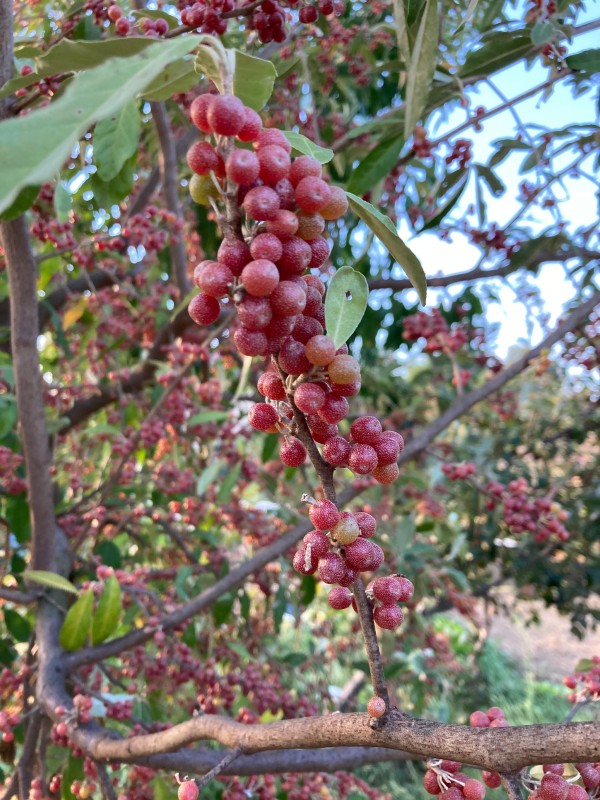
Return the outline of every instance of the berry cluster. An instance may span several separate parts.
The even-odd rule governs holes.
[[[310,501],[309,508],[309,518],[316,529],[305,535],[293,559],[293,566],[300,574],[307,575],[317,574],[318,578],[327,584],[338,584],[329,592],[328,603],[332,609],[341,610],[351,607],[357,610],[356,602],[349,588],[357,578],[358,573],[375,571],[383,563],[384,555],[380,546],[370,540],[376,532],[376,519],[367,512],[339,512],[335,504],[328,500]],[[411,600],[414,590],[412,582],[400,574],[375,579],[367,587],[367,595],[372,602],[373,617],[377,625],[384,629],[394,629],[402,623],[404,616],[398,604]]]
[[[547,764],[543,766],[543,775],[540,781],[533,779],[530,775],[525,778],[526,785],[533,790],[528,796],[528,800],[588,800],[596,796],[596,790],[600,783],[600,772],[597,764],[585,763],[574,764],[579,774],[582,785],[578,783],[572,783],[563,777],[564,769],[564,764]]]
[[[421,338],[427,340],[423,350],[428,353],[444,352],[449,353],[456,353],[469,339],[464,329],[456,323],[450,327],[438,308],[434,308],[429,312],[419,312],[406,318],[403,324],[403,338],[407,341],[416,341]]]
[[[494,509],[498,501],[502,502],[504,520],[514,534],[529,532],[533,534],[533,538],[536,543],[542,543],[552,536],[557,536],[560,541],[567,541],[570,537],[563,523],[567,516],[566,512],[556,503],[547,498],[531,498],[531,488],[525,479],[521,477],[510,482],[506,487],[495,481],[490,482],[485,485],[485,491],[491,496],[485,506],[490,510]]]
[[[442,466],[442,472],[452,481],[464,480],[476,473],[476,466],[472,463],[444,463]]]
[[[428,768],[424,776],[423,782],[425,790],[430,794],[437,795],[444,800],[483,800],[486,790],[484,785],[478,780],[470,777],[460,771],[461,763],[448,760],[432,760],[427,763]]]
[[[569,701],[574,703],[587,700],[600,701],[600,656],[594,656],[590,661],[585,670],[580,668],[584,665],[579,665],[580,670],[571,675],[565,676],[563,682],[567,688],[573,690],[569,696]]]

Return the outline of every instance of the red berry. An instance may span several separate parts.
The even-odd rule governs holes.
[[[268,232],[282,238],[286,238],[295,234],[298,228],[298,218],[291,210],[280,209],[273,218],[267,221],[266,226]]]
[[[308,371],[310,365],[304,354],[304,347],[301,343],[290,337],[287,337],[281,346],[279,353],[279,363],[282,370],[289,375],[300,375]]]
[[[268,342],[265,334],[262,330],[254,331],[250,330],[240,325],[234,332],[234,342],[239,352],[243,355],[252,357],[257,356],[263,356],[267,354],[268,350]]]
[[[196,285],[206,294],[216,298],[227,296],[229,287],[233,284],[234,276],[231,270],[225,265],[218,262],[203,262],[204,266],[197,276],[194,275]]]
[[[325,531],[330,530],[339,520],[340,514],[335,504],[329,500],[323,499],[309,506],[309,517],[316,530]]]
[[[292,236],[282,241],[282,254],[279,260],[279,265],[282,270],[293,275],[300,275],[307,269],[312,257],[312,253],[310,245],[302,239],[297,236]]]
[[[279,272],[275,264],[268,260],[264,259],[258,259],[251,262],[244,267],[240,277],[242,283],[247,292],[256,297],[265,297],[270,295],[279,282]]]
[[[238,319],[243,326],[251,331],[265,330],[272,318],[272,312],[269,299],[262,297],[255,297],[251,295],[247,295],[237,306]]]
[[[313,553],[308,551],[306,547],[301,546],[296,552],[293,559],[293,566],[296,571],[304,575],[310,575],[315,573],[319,562],[317,558]]]
[[[330,393],[327,397],[323,406],[319,412],[319,416],[326,422],[330,424],[336,424],[344,419],[349,414],[349,404],[345,397],[339,397]]]
[[[277,146],[283,148],[287,153],[291,153],[292,147],[285,135],[278,128],[266,128],[259,133],[256,140],[255,147],[258,149],[264,148],[270,146]]]
[[[432,770],[427,770],[424,776],[423,780],[423,784],[425,789],[429,794],[436,795],[441,792],[441,788],[439,784],[438,777],[437,773]]]
[[[303,541],[306,547],[310,547],[313,555],[318,558],[323,558],[328,554],[330,547],[329,540],[324,532],[314,530],[310,532],[303,537]]]
[[[463,792],[465,800],[483,800],[486,792],[485,786],[479,781],[469,777],[465,782],[463,788]]]
[[[346,565],[345,573],[342,579],[340,579],[339,584],[345,588],[349,587],[354,583],[357,578],[357,572]],[[354,598],[353,601],[354,604]]]
[[[299,467],[305,462],[307,454],[303,444],[297,439],[291,436],[287,441],[283,443],[280,449],[280,458],[284,465],[291,467]]]
[[[280,207],[280,199],[276,192],[272,189],[266,186],[259,186],[251,189],[245,196],[242,204],[244,209],[248,215],[257,221],[264,221],[273,219],[277,213]]]
[[[355,442],[367,444],[371,444],[371,441],[380,434],[382,429],[380,421],[375,416],[363,416],[355,420],[350,427],[350,433]]]
[[[319,560],[318,569],[318,576],[324,583],[331,584],[338,583],[344,577],[346,568],[343,559],[337,553],[329,553],[323,558]]]
[[[369,540],[359,537],[345,548],[345,557],[347,565],[352,569],[361,572],[371,570],[371,565],[374,555],[374,545]]]
[[[539,789],[540,795],[546,800],[566,800],[569,788],[569,785],[563,777],[550,773],[546,773],[542,778]]]
[[[543,772],[546,773],[548,772],[562,776],[564,772],[564,764],[560,763],[554,764],[547,764],[543,765]]]
[[[393,464],[384,465],[375,467],[372,472],[374,478],[381,484],[388,485],[394,482],[399,476],[399,466],[394,462]]]
[[[326,441],[323,448],[323,457],[331,466],[345,466],[351,449],[349,442],[342,437],[334,436]]]
[[[252,259],[249,248],[243,241],[235,240],[231,241],[224,239],[219,247],[217,254],[218,261],[224,264],[230,268],[234,275],[239,276],[244,266],[249,263]]]
[[[328,603],[330,607],[336,610],[342,610],[350,607],[353,597],[352,592],[347,588],[341,586],[337,586],[330,590],[328,597]]]
[[[400,448],[397,441],[387,436],[383,433],[376,436],[369,442],[376,452],[378,459],[378,466],[384,466],[396,462],[400,454]]]
[[[254,141],[259,134],[262,128],[262,120],[259,114],[255,110],[245,106],[244,109],[244,121],[241,130],[238,132],[237,137],[240,141],[247,142]]]
[[[404,617],[402,610],[397,606],[384,605],[376,608],[373,615],[375,622],[381,629],[392,630],[402,624]]]
[[[366,475],[373,471],[377,464],[377,456],[374,449],[369,444],[355,444],[352,447],[348,461],[348,465],[353,472],[360,475]]]
[[[290,171],[291,161],[289,153],[283,148],[276,145],[272,145],[265,147],[261,147],[258,151],[258,159],[260,166],[260,176],[261,180],[268,184],[275,184],[283,178],[287,178]]]
[[[494,772],[487,771],[483,771],[482,776],[484,783],[490,788],[496,788],[500,787],[501,783],[501,777],[498,773]]]
[[[303,279],[308,286],[317,289],[322,298],[325,293],[325,286],[322,280],[316,275],[313,274],[303,275]]]
[[[190,113],[193,124],[200,130],[206,133],[212,133],[212,129],[207,117],[208,111],[215,99],[217,95],[209,94],[203,94],[194,99],[190,107]]]
[[[313,6],[305,6],[300,9],[299,16],[299,21],[304,24],[308,24],[316,22],[318,18],[318,10]]]
[[[322,166],[316,159],[311,156],[306,155],[302,155],[294,159],[291,166],[289,178],[294,187],[305,177],[311,176],[320,178],[322,174]]]
[[[260,375],[257,384],[258,391],[269,399],[277,401],[284,400],[286,399],[286,395],[285,388],[281,379],[279,376],[272,372],[267,372]]]
[[[131,29],[131,24],[126,18],[122,17],[116,21],[115,26],[115,30],[116,34],[121,36],[125,36],[129,34]]]
[[[587,791],[582,787],[577,785],[571,785],[567,795],[566,800],[589,800],[589,795]]]
[[[186,781],[181,783],[178,789],[178,800],[197,800],[199,793],[199,789],[194,781]]]
[[[325,16],[328,16],[334,13],[334,5],[333,0],[319,0],[318,4],[319,12]]]
[[[492,720],[497,719],[504,719],[504,714],[503,710],[499,707],[490,707],[487,712],[487,716]]]
[[[220,304],[216,298],[203,294],[197,294],[191,301],[188,307],[188,312],[192,320],[199,325],[209,325],[216,321],[220,313]]]
[[[489,727],[490,721],[487,715],[484,711],[477,710],[470,715],[470,725],[474,727]]]
[[[207,110],[207,120],[215,134],[226,136],[234,136],[240,132],[244,125],[246,117],[243,103],[236,97],[232,95],[217,95]]]
[[[324,389],[319,385],[315,383],[309,383],[308,382],[299,385],[295,390],[294,395],[294,401],[299,410],[307,414],[313,414],[319,411],[325,402],[326,396]]]
[[[115,22],[122,16],[122,10],[119,6],[113,5],[108,8],[107,12],[107,16],[110,21]]]
[[[440,768],[445,771],[454,774],[458,773],[461,767],[461,763],[456,761],[444,759],[440,764]]]
[[[306,304],[306,294],[299,285],[287,280],[282,280],[277,286],[271,294],[271,306],[275,315],[284,317],[295,316],[302,313]]]
[[[278,422],[279,416],[277,411],[274,406],[264,403],[258,403],[251,407],[248,413],[248,420],[251,426],[260,431],[267,432]]]
[[[312,254],[311,260],[309,264],[309,268],[314,269],[318,269],[326,262],[330,252],[329,244],[323,237],[318,236],[309,242]]]
[[[366,512],[355,512],[355,517],[358,523],[360,531],[360,535],[364,538],[371,538],[376,532],[377,523],[374,517],[370,514]]]
[[[282,245],[280,239],[272,233],[263,233],[255,236],[250,245],[250,251],[254,259],[267,259],[273,262],[277,262],[281,258],[282,252]]]
[[[374,718],[380,718],[385,714],[386,710],[386,704],[383,698],[376,696],[372,696],[368,702],[367,707],[367,711],[370,716]]]
[[[240,185],[250,185],[258,178],[259,172],[259,163],[256,155],[253,151],[238,149],[234,149],[229,155],[225,164],[225,173],[229,179]]]
[[[402,585],[396,576],[378,577],[373,583],[372,589],[374,597],[383,603],[390,605],[399,601],[402,593]]]
[[[330,186],[330,196],[326,205],[322,208],[320,212],[324,219],[328,221],[336,220],[344,215],[348,208],[348,200],[345,191],[340,187],[334,186]]]
[[[335,346],[333,342],[328,336],[322,335],[318,335],[311,338],[306,344],[305,350],[308,360],[313,364],[317,366],[326,366],[332,361],[335,356]]]
[[[360,366],[357,360],[349,355],[342,354],[335,356],[328,366],[328,374],[333,384],[350,384],[360,380]]]
[[[338,436],[339,431],[337,425],[332,425],[325,422],[317,415],[311,415],[307,418],[311,433],[315,441],[321,444],[327,443],[330,439]]]
[[[330,195],[329,185],[319,177],[309,176],[300,180],[295,189],[295,196],[296,202],[301,209],[308,212],[318,212],[327,205]]]
[[[349,397],[357,395],[360,391],[361,387],[361,381],[359,379],[346,384],[338,384],[334,382],[330,383],[331,393],[337,396]]]
[[[315,319],[306,315],[306,306],[305,308],[305,314],[297,316],[297,320],[292,332],[292,336],[303,344],[305,345],[312,338],[323,333],[323,326]],[[307,294],[307,303],[308,301],[308,292]]]
[[[208,142],[200,141],[196,141],[189,149],[186,156],[188,165],[192,171],[199,175],[204,175],[208,174],[212,171],[216,173],[218,177],[222,177],[225,173],[222,158],[212,146]]]

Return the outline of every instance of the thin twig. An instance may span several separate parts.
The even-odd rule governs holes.
[[[234,761],[243,753],[242,747],[238,746],[233,750],[226,754],[217,765],[208,772],[201,778],[196,781],[197,786],[200,789],[206,785],[224,769]]]
[[[508,772],[501,774],[503,787],[506,791],[509,800],[522,800],[522,791],[521,772]]]

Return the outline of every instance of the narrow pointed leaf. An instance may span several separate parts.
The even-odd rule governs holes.
[[[60,632],[60,642],[62,647],[68,651],[73,651],[78,649],[85,645],[87,641],[92,621],[94,592],[91,588],[84,591],[68,611]]]
[[[104,641],[112,635],[116,630],[119,624],[122,610],[121,589],[118,581],[113,574],[106,580],[105,587],[99,600],[96,612],[94,615],[92,625],[92,643],[95,645]]]
[[[344,266],[337,270],[328,287],[325,305],[325,317],[327,334],[334,342],[337,348],[347,341],[357,328],[363,318],[367,305],[369,290],[365,276],[348,266]]]
[[[438,14],[438,0],[427,0],[427,4],[420,23],[411,58],[406,85],[405,109],[405,138],[408,139],[412,134],[416,125],[426,106],[437,60],[439,31]]]
[[[303,135],[292,131],[282,131],[292,146],[294,150],[302,154],[309,155],[313,157],[322,164],[327,163],[333,159],[334,155],[333,150],[319,146]]]
[[[99,178],[104,181],[110,181],[118,174],[125,163],[137,150],[141,124],[139,111],[135,101],[130,101],[115,113],[97,123],[95,127],[93,140],[94,156],[94,162],[97,168]]]
[[[372,189],[375,184],[390,173],[396,164],[404,142],[403,136],[380,143],[363,159],[352,173],[348,186],[348,190],[360,195]]]
[[[354,212],[373,232],[387,249],[395,260],[402,268],[419,296],[421,303],[425,304],[427,288],[425,273],[419,260],[415,255],[400,238],[391,220],[376,209],[373,205],[351,193],[347,192],[349,203]]]
[[[60,590],[78,595],[79,593],[76,587],[69,581],[65,578],[55,573],[37,570],[28,570],[25,574],[26,579],[50,588]]]

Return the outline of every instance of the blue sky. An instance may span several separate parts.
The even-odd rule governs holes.
[[[551,96],[543,101],[541,93],[515,107],[524,125],[533,123],[551,128],[564,127],[572,124],[597,123],[596,91],[590,91],[575,99],[566,81],[555,85]],[[426,233],[412,237],[407,225],[400,224],[399,231],[421,260],[428,276],[461,272],[474,266],[480,258],[480,251],[461,234],[453,234],[450,242],[441,241],[435,233]],[[486,314],[488,320],[499,325],[496,350],[504,358],[511,345],[540,340],[542,329],[517,299],[514,289],[519,279],[513,277],[505,281],[494,281],[501,302],[491,304]],[[571,230],[587,225],[598,224],[597,186],[586,178],[574,179],[567,176],[561,185],[555,184],[554,192],[563,220]],[[519,210],[520,204],[516,198],[518,187],[523,179],[536,183],[535,172],[519,175],[519,167],[527,152],[518,151],[498,167],[497,172],[508,188],[502,198],[494,199],[487,193],[488,220],[502,226]],[[565,277],[563,264],[549,263],[544,266],[537,277],[528,277],[529,283],[539,289],[545,307],[554,322],[575,290]],[[473,140],[474,161],[485,164],[494,150],[491,143],[498,138],[514,138],[519,129],[510,111],[503,111],[483,124],[483,131],[474,134],[470,129],[459,135]],[[547,80],[548,72],[537,59],[535,65],[527,71],[523,64],[507,69],[493,76],[493,82],[502,94],[511,98]],[[458,107],[445,119],[436,120],[428,129],[430,136],[437,138],[466,120],[469,111]],[[480,104],[488,110],[501,104],[501,100],[490,87],[483,85],[476,90],[468,90],[473,109]],[[523,220],[533,231],[546,229],[555,219],[550,212],[534,205]],[[578,37],[569,46],[570,54],[598,46],[598,30]],[[474,202],[474,183],[472,179],[459,204],[449,218],[459,219],[469,205]],[[444,295],[442,291],[430,289],[428,302],[434,306]],[[575,159],[572,152],[555,162],[560,169]],[[592,177],[594,155],[585,160],[583,168]],[[578,24],[594,19],[596,15],[588,12],[580,17]],[[460,286],[448,290],[453,294],[460,292]]]

